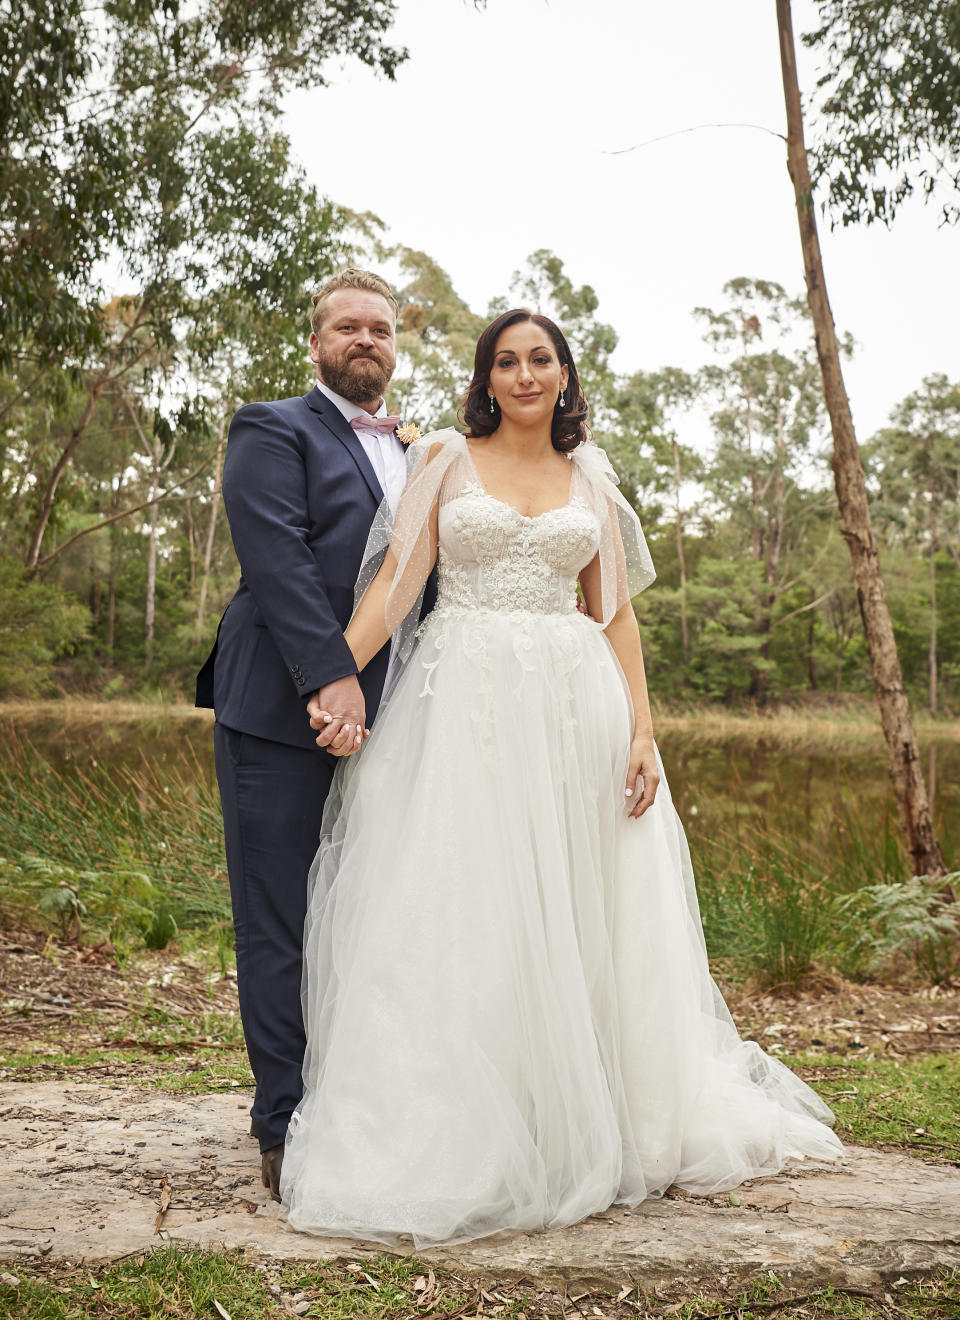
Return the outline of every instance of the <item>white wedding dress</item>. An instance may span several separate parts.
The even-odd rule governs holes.
[[[439,600],[423,624],[364,750],[342,766],[314,867],[305,941],[304,1008],[308,1039],[304,1096],[288,1132],[280,1189],[291,1226],[314,1233],[422,1245],[467,1240],[502,1230],[564,1226],[616,1203],[634,1205],[673,1186],[708,1195],[778,1170],[791,1158],[835,1159],[843,1153],[826,1105],[780,1062],[741,1039],[710,975],[686,842],[664,778],[653,806],[638,820],[629,818],[624,793],[632,719],[624,678],[602,626],[576,610],[577,573],[600,552],[605,617],[654,576],[638,522],[616,489],[604,453],[591,443],[573,453],[568,504],[531,519],[483,491],[462,436],[450,431],[427,436],[417,447],[392,538],[399,563],[390,622],[417,616],[416,597],[429,566],[428,509],[439,499]]]

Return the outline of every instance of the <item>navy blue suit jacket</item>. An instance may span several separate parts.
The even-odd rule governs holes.
[[[373,517],[384,495],[362,445],[336,406],[316,387],[305,396],[246,405],[235,414],[230,427],[223,472],[223,499],[243,578],[222,619],[214,648],[197,677],[196,705],[214,708],[221,725],[285,744],[314,748],[316,734],[309,726],[305,699],[331,681],[358,672],[342,633],[353,610],[354,587]],[[373,720],[381,695],[390,653],[387,645],[360,674],[368,724]],[[432,581],[423,608],[432,605]]]

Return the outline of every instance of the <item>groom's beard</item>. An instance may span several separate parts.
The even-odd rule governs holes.
[[[376,348],[370,348],[361,355],[355,353],[344,359],[318,353],[317,365],[321,379],[333,391],[351,402],[361,406],[380,399],[383,395],[393,372],[393,365]]]

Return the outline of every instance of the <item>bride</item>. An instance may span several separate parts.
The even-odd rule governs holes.
[[[312,875],[304,954],[305,1091],[286,1138],[280,1191],[291,1225],[304,1231],[419,1246],[472,1239],[498,1231],[565,1226],[615,1203],[632,1206],[673,1186],[706,1195],[779,1170],[789,1158],[835,1159],[843,1153],[825,1104],[781,1063],[740,1038],[709,972],[689,857],[655,747],[633,596],[655,577],[642,531],[602,451],[587,438],[585,402],[567,340],[548,318],[518,309],[498,317],[481,335],[463,415],[470,432],[438,431],[412,445],[408,481],[392,529],[381,515],[371,535],[360,601],[345,635],[360,669],[394,636],[394,678],[368,746],[350,731],[360,755],[341,766]],[[439,579],[437,605],[418,628],[422,588],[436,563]],[[588,614],[578,611],[578,582]]]

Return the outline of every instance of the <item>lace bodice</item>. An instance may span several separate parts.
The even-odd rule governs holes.
[[[478,481],[468,481],[440,508],[438,559],[439,578],[437,608],[482,609],[539,613],[564,613],[576,610],[578,573],[596,556],[601,531],[597,518],[582,495],[573,493],[568,504],[529,518],[486,492]]]
[[[424,587],[436,562],[439,572],[439,597],[433,615],[453,610],[575,614],[578,575],[596,558],[597,568],[591,615],[603,626],[656,576],[637,515],[617,488],[616,476],[604,452],[591,441],[572,450],[570,492],[567,504],[530,518],[486,491],[475,468],[468,439],[451,429],[423,435],[411,445],[408,457],[408,479],[394,517],[385,500],[379,509],[370,532],[355,593],[355,609],[380,570],[388,545],[396,562],[383,607],[386,626],[401,664],[410,657],[418,633]]]

